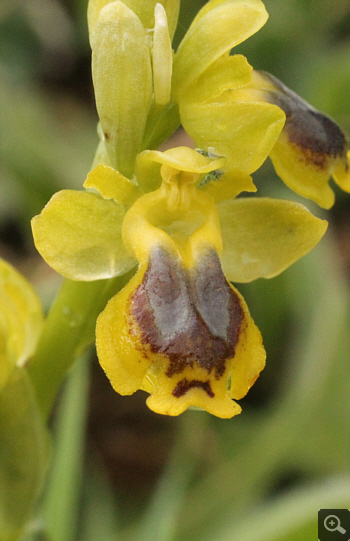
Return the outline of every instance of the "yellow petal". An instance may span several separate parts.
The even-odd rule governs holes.
[[[192,23],[177,51],[174,62],[174,71],[173,80],[174,94],[177,101],[181,95],[207,68],[231,49],[259,30],[266,21],[268,16],[261,0],[215,0],[207,3],[198,14]]]
[[[84,188],[92,188],[97,190],[104,199],[112,199],[126,207],[130,206],[142,193],[136,185],[117,171],[105,164],[100,164],[90,171],[84,184]]]
[[[123,244],[121,236],[121,229],[125,211],[121,205],[112,200],[106,200],[94,193],[64,190],[54,195],[42,212],[32,220],[32,226],[34,239],[37,249],[49,265],[68,279],[88,281],[108,278],[123,274],[129,270],[135,264],[135,260],[128,254]]]
[[[43,318],[42,310],[40,302],[34,290],[27,280],[23,277],[8,263],[0,258],[0,301],[1,305],[0,324],[0,389],[6,383],[7,379],[15,364],[19,366],[23,364],[34,351],[42,326]]]
[[[121,1],[117,1],[108,4],[100,11],[95,30],[92,45],[92,71],[96,102],[97,108],[103,131],[105,144],[112,166],[128,178],[132,175],[136,156],[141,149],[143,136],[152,98],[152,86],[151,55],[145,30],[136,14]]]
[[[224,93],[220,101],[199,103],[195,102],[183,102],[180,106],[180,115],[183,126],[189,135],[194,139],[196,146],[205,150],[212,148],[214,153],[226,157],[228,165],[244,173],[250,174],[259,168],[267,157],[275,143],[284,125],[285,115],[279,107],[265,103],[248,103],[231,101],[230,93]]]
[[[163,6],[161,4],[157,4],[155,8],[155,26],[153,35],[152,52],[153,86],[154,84],[154,100],[156,104],[165,105],[170,101],[171,86],[172,68],[173,53],[168,29],[166,13]]]
[[[261,277],[272,278],[280,273],[308,252],[317,244],[324,234],[327,228],[328,223],[313,216],[304,206],[294,202],[266,198],[252,199],[241,198],[233,201],[229,201],[219,204],[218,208],[221,224],[223,240],[223,250],[221,260],[223,269],[226,276],[231,282],[248,282]]]

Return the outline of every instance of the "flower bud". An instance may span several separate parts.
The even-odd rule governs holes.
[[[151,55],[145,28],[136,14],[121,1],[114,1],[101,9],[92,37],[92,72],[97,108],[101,123],[105,145],[112,166],[128,178],[132,175],[136,155],[140,152],[146,121],[152,98],[152,84]]]
[[[155,23],[154,15],[155,7],[158,3],[162,5],[165,9],[168,21],[170,37],[173,38],[177,26],[180,4],[180,0],[162,0],[159,2],[156,0],[125,0],[123,3],[135,13],[139,18],[144,27],[150,29],[154,27]],[[102,8],[114,0],[89,0],[88,11],[88,21],[90,38],[90,42],[92,42],[94,33],[99,15]]]

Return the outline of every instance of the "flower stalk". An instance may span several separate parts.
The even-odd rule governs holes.
[[[94,339],[95,325],[97,317],[110,297],[125,285],[130,278],[131,273],[127,273],[120,278],[90,282],[76,282],[66,279],[63,283],[46,319],[36,350],[28,364],[28,369],[37,397],[38,402],[45,418],[49,416],[56,397],[63,380],[75,360]]]

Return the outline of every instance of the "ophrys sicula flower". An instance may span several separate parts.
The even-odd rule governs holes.
[[[138,270],[127,286],[110,301],[98,320],[96,335],[98,356],[114,388],[121,394],[130,394],[141,388],[150,393],[148,406],[158,413],[177,415],[190,406],[197,406],[222,417],[231,417],[240,412],[240,407],[231,399],[243,397],[257,378],[265,363],[265,354],[260,334],[250,315],[245,300],[228,281],[245,282],[258,278],[275,276],[311,249],[325,233],[327,223],[314,217],[303,207],[295,203],[266,199],[234,199],[216,204],[214,197],[205,191],[205,178],[226,165],[224,158],[212,159],[186,147],[179,147],[164,152],[146,151],[137,157],[138,184],[143,187],[159,184],[159,188],[139,197],[130,206],[130,197],[137,195],[137,188],[124,180],[124,193],[117,182],[119,174],[106,166],[98,166],[89,174],[87,184],[101,193],[65,191],[55,195],[41,214],[33,220],[33,231],[38,249],[54,268],[72,278],[90,280],[114,276],[137,263]],[[123,217],[113,210],[123,208],[122,199],[129,208]],[[110,180],[107,190],[104,184],[107,173]],[[94,256],[90,266],[86,254]]]

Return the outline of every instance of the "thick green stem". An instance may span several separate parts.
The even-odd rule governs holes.
[[[94,339],[95,322],[99,314],[104,308],[108,300],[127,283],[132,273],[128,273],[120,277],[114,279],[91,282],[78,282],[65,280],[50,310],[36,351],[29,363],[28,369],[37,394],[38,402],[45,417],[49,415],[56,396],[63,379],[77,357]]]

